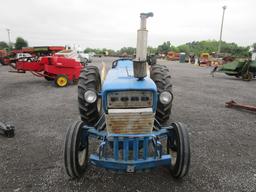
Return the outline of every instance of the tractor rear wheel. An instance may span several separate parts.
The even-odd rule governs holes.
[[[172,93],[172,85],[170,73],[167,67],[163,65],[156,64],[152,66],[151,67],[150,76],[151,78],[155,83],[156,84],[158,93],[160,93],[164,91],[168,91],[168,92]],[[161,123],[166,123],[168,120],[171,113],[172,104],[172,100],[169,104],[163,105],[158,99],[156,115],[156,119]]]
[[[65,141],[64,158],[64,162],[66,173],[72,178],[77,178],[81,177],[86,170],[88,164],[89,148],[88,135],[84,134],[83,123],[82,121],[75,121],[69,128],[66,135]]]
[[[68,85],[68,79],[66,75],[57,75],[55,79],[55,84],[59,87],[64,87]]]
[[[171,155],[171,164],[170,171],[173,177],[176,178],[181,178],[185,176],[188,172],[190,164],[190,150],[189,135],[186,126],[180,123],[174,123],[172,124],[173,128],[174,129],[170,130],[171,133],[167,140],[167,153]]]
[[[101,113],[101,108],[102,102],[101,104],[101,99],[98,95],[96,101],[92,103],[88,103],[85,99],[84,96],[87,91],[92,91],[96,93],[97,95],[101,88],[101,81],[99,71],[97,67],[95,66],[86,66],[81,72],[79,77],[78,86],[78,95],[79,109],[81,120],[87,125],[88,125],[92,126],[96,124],[100,117]]]

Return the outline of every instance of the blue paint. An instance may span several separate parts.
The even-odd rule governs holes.
[[[167,154],[163,154],[161,142],[156,138],[164,137],[168,135],[171,130],[169,129],[161,129],[157,131],[153,131],[151,134],[129,135],[131,134],[115,134],[111,135],[104,131],[99,131],[94,128],[90,128],[83,126],[88,130],[89,136],[97,137],[97,133],[102,139],[102,141],[100,145],[98,154],[92,154],[90,157],[90,161],[93,165],[117,171],[134,171],[142,169],[146,169],[164,165],[170,166],[171,160],[171,156]],[[107,144],[112,142],[113,151],[112,155],[107,155],[105,152],[107,146],[112,146]],[[149,143],[154,141],[155,139],[153,147],[155,152],[150,156],[148,151],[149,149]],[[142,158],[139,157],[139,144],[141,141],[143,145],[142,152]],[[119,158],[119,151],[123,149],[123,157]],[[133,149],[133,157],[129,156],[129,152]]]
[[[133,144],[133,157],[136,162],[138,159],[139,154],[138,153],[138,138],[135,138]]]
[[[148,143],[149,145],[148,140],[149,140],[148,137],[144,137],[143,146],[143,159],[146,160],[148,156]]]
[[[123,137],[134,138],[138,138],[142,140],[145,139],[142,137],[149,137],[149,138],[157,136],[155,135],[160,136],[168,136],[166,135],[170,132],[168,130],[170,129],[166,129],[163,127],[157,131],[153,131],[152,133],[146,134],[118,134],[106,133],[105,131],[106,136],[109,137]],[[102,134],[102,132],[98,132],[101,134]],[[91,132],[91,130],[88,131]]]
[[[101,140],[98,152],[95,154],[90,155],[89,162],[96,166],[118,171],[126,171],[131,172],[143,169],[153,168],[159,166],[170,166],[171,160],[171,156],[167,154],[162,154],[162,145],[159,139],[168,136],[172,127],[164,127],[158,126],[159,130],[157,131],[153,131],[149,134],[112,134],[105,131],[99,131],[101,125],[105,126],[105,119],[101,119],[96,125],[95,127],[85,126],[82,128],[87,131],[87,135]],[[104,114],[108,114],[107,103],[107,96],[109,92],[126,91],[150,91],[153,95],[153,107],[152,105],[153,112],[156,112],[157,103],[158,97],[157,88],[153,80],[148,76],[139,81],[138,79],[133,77],[133,62],[130,60],[121,60],[117,62],[116,67],[110,70],[107,75],[100,93],[98,93],[102,98]],[[149,154],[149,143],[154,141],[153,150],[153,154]],[[106,152],[112,148],[113,152],[111,154]],[[119,156],[119,151],[123,151],[123,155]],[[142,158],[140,155],[142,152]]]
[[[118,137],[114,137],[114,159],[117,161],[119,157],[119,144]]]
[[[123,151],[123,157],[124,161],[128,161],[129,153],[129,142],[127,137],[124,138]]]
[[[170,166],[170,164],[171,160],[170,155],[163,155],[160,159],[148,158],[147,160],[129,161],[119,161],[109,160],[107,161],[99,159],[97,155],[90,155],[90,163],[98,167],[103,167],[107,169],[110,169],[114,171],[118,171],[127,172],[128,168],[131,167],[134,169],[134,172],[141,170],[153,168],[159,166]]]
[[[141,91],[151,91],[153,94],[153,112],[157,111],[156,110],[157,100],[158,99],[157,92],[157,88],[153,80],[149,77],[145,77],[144,80],[138,81],[138,79],[134,77],[133,76],[133,62],[130,60],[121,60],[117,62],[117,66],[109,71],[103,84],[101,93],[103,100],[103,108],[106,114],[107,112],[107,95],[109,92],[122,91],[140,90]]]

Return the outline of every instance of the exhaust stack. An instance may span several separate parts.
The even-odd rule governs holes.
[[[137,43],[136,54],[136,58],[133,62],[134,77],[138,78],[140,80],[147,76],[147,64],[146,60],[147,56],[147,38],[148,32],[146,28],[146,21],[148,17],[153,17],[153,13],[151,12],[147,13],[141,13],[140,16],[141,19],[140,28],[137,32]]]

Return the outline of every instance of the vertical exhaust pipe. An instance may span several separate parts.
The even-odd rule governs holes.
[[[140,28],[137,32],[137,40],[136,57],[134,61],[133,59],[133,63],[134,77],[138,78],[140,80],[147,76],[147,64],[146,60],[147,56],[147,40],[148,32],[146,28],[146,22],[148,17],[153,17],[153,13],[151,12],[147,13],[141,13],[140,16],[141,19]]]

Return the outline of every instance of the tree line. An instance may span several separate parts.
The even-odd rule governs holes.
[[[170,41],[163,42],[163,43],[156,47],[148,47],[148,53],[151,54],[165,54],[169,52],[169,51],[178,52],[184,52],[187,54],[192,54],[199,55],[204,52],[210,53],[215,52],[217,52],[219,42],[215,40],[206,40],[202,41],[194,41],[190,42],[177,46],[173,45]],[[251,46],[240,46],[235,43],[230,43],[223,41],[221,43],[221,53],[227,53],[233,56],[240,57],[248,57],[250,53],[249,52],[250,48],[256,51],[256,43],[255,43]],[[93,52],[96,54],[100,54],[117,55],[119,56],[124,54],[131,55],[135,55],[136,51],[136,47],[122,47],[121,49],[117,50],[110,49],[106,48],[101,49],[97,48],[96,49],[92,48],[87,48],[83,51],[86,53]],[[0,41],[0,50],[3,49],[12,50],[13,48],[16,49],[20,49],[23,47],[28,47],[28,42],[24,39],[21,37],[17,37],[15,43],[10,43],[10,45],[4,41]]]
[[[17,37],[15,43],[11,43],[9,44],[3,41],[0,41],[0,50],[5,49],[10,50],[15,49],[20,50],[18,49],[22,49],[22,47],[28,47],[28,42],[21,37]]]
[[[208,53],[217,52],[219,42],[215,40],[206,40],[204,41],[194,41],[190,42],[177,46],[173,45],[170,41],[165,42],[160,45],[156,47],[148,47],[148,53],[151,54],[166,54],[170,51],[177,52],[184,52],[187,54],[194,54],[199,56],[201,53],[206,52]],[[237,45],[236,43],[228,43],[222,40],[221,45],[221,53],[225,53],[238,57],[248,57],[250,53],[249,52],[249,51],[251,47],[256,51],[256,43],[255,43],[251,46],[245,46],[245,47]],[[125,54],[132,55],[136,53],[136,48],[134,47],[124,47],[119,50],[116,51],[111,49],[97,49],[87,48],[83,51],[86,53],[91,52],[93,52],[97,54],[103,54],[107,51],[110,55],[120,55]]]

